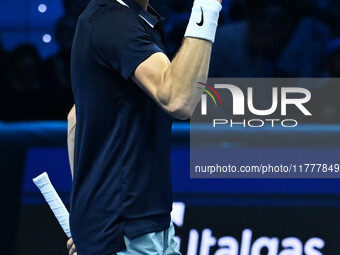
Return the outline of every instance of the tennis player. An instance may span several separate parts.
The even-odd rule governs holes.
[[[162,28],[164,19],[148,4],[148,0],[93,0],[79,18],[73,44],[71,61],[72,84],[76,108],[69,113],[69,143],[71,164],[74,168],[70,215],[70,222],[72,237],[68,242],[69,254],[89,255],[108,254],[112,255],[145,254],[151,255],[166,254],[179,254],[174,239],[174,228],[170,219],[170,213],[172,209],[172,189],[170,167],[170,139],[172,118],[185,119],[190,117],[201,97],[201,90],[197,89],[198,84],[194,81],[206,82],[209,66],[211,50],[215,35],[222,0],[195,0],[182,47],[171,63],[165,54],[164,40]]]

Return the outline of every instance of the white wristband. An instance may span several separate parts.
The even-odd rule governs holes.
[[[195,0],[192,10],[190,18],[189,23],[186,30],[185,37],[191,37],[203,39],[210,41],[213,43],[215,39],[215,36],[218,23],[219,13],[222,9],[222,5],[218,1],[214,0]]]

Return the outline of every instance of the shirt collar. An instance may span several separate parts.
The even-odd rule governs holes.
[[[119,3],[133,9],[145,22],[153,28],[156,26],[159,21],[163,21],[165,19],[159,15],[150,5],[147,6],[148,10],[147,11],[144,9],[137,3],[133,0],[115,0]]]

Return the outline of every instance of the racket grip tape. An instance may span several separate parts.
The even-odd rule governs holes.
[[[65,233],[70,239],[71,235],[69,223],[69,213],[66,208],[56,191],[51,183],[47,173],[45,171],[44,173],[33,179],[33,181],[37,187],[38,187],[45,199],[58,221]]]

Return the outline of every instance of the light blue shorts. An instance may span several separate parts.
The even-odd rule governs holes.
[[[174,238],[175,232],[174,227],[172,221],[168,229],[163,231],[150,233],[130,240],[124,235],[124,240],[126,247],[126,249],[115,254],[116,255],[182,255],[177,249],[177,243]]]

